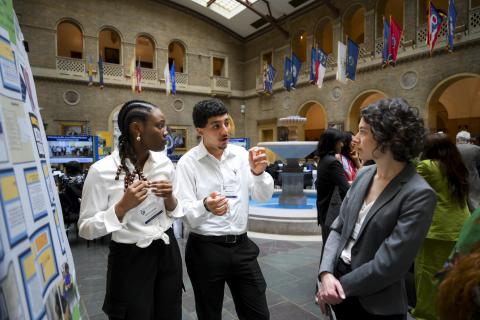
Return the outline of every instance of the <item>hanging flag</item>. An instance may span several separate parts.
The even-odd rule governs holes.
[[[136,63],[135,56],[133,56],[131,61],[130,70],[131,85],[132,91],[135,91],[136,81]]]
[[[442,21],[443,21],[442,17],[432,3],[433,2],[430,2],[428,18],[427,35],[427,45],[428,45],[430,49],[430,53],[432,53],[442,25]]]
[[[384,67],[388,65],[391,58],[390,55],[389,51],[390,45],[390,26],[384,16],[383,18],[383,40],[382,61],[382,67]]]
[[[315,84],[320,88],[322,87],[323,83],[324,75],[325,77],[327,63],[328,55],[320,49],[318,49],[317,53],[316,72],[316,76],[317,76]]]
[[[284,88],[288,91],[292,90],[291,89],[291,82],[292,84],[291,73],[292,65],[291,61],[289,57],[285,57],[284,68],[284,78],[283,76],[284,84]]]
[[[448,49],[451,53],[453,50],[453,44],[456,25],[457,15],[457,13],[454,0],[450,0],[449,2],[448,15]]]
[[[87,72],[88,76],[88,84],[89,86],[93,85],[93,70],[94,68],[93,63],[93,59],[91,55],[89,55],[88,60]]]
[[[317,51],[316,49],[312,47],[311,52],[311,57],[310,76],[310,83],[314,84],[316,83],[317,75],[316,73],[317,69],[318,60]]]
[[[98,62],[99,70],[99,84],[101,89],[105,88],[104,87],[104,63],[102,55],[101,54]]]
[[[295,88],[297,82],[301,67],[302,64],[300,60],[295,53],[292,53],[292,57],[291,62],[292,66],[291,77],[292,82],[291,84],[291,88]]]
[[[175,66],[175,62],[174,60],[170,68],[170,76],[171,92],[174,96],[176,93],[176,81]]]
[[[135,74],[136,82],[137,92],[140,93],[142,89],[141,86],[142,73],[141,69],[140,56],[137,63],[137,66],[135,70]]]
[[[347,78],[351,80],[355,80],[356,70],[359,53],[359,48],[358,44],[357,44],[349,38],[348,37],[347,48],[347,57],[346,74]]]
[[[337,80],[342,83],[346,83],[346,54],[347,48],[345,44],[344,44],[340,41],[338,41],[338,46],[337,65],[337,69],[336,80]]]
[[[390,64],[391,64],[395,65],[397,58],[398,51],[401,39],[402,34],[402,30],[395,20],[391,15],[390,18],[390,37],[389,46]]]
[[[170,95],[171,84],[170,83],[170,78],[169,63],[167,62],[164,69],[164,76],[165,82],[166,94],[167,96]]]
[[[275,77],[276,73],[276,71],[271,64],[267,64],[266,69],[266,77],[264,83],[264,92],[271,94],[273,93],[273,81]]]

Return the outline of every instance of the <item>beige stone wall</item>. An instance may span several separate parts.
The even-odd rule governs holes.
[[[444,79],[462,73],[480,74],[480,33],[460,36],[466,41],[456,45],[454,53],[448,54],[441,50],[434,52],[433,57],[415,47],[421,45],[415,43],[416,36],[417,8],[415,1],[405,0],[404,20],[407,26],[403,37],[412,44],[403,52],[409,55],[399,60],[396,68],[381,69],[378,59],[367,58],[359,62],[357,81],[344,85],[334,79],[334,69],[329,70],[322,89],[304,83],[290,93],[280,88],[282,83],[284,56],[290,56],[290,40],[274,29],[247,42],[243,42],[199,19],[152,1],[138,0],[133,7],[130,1],[88,0],[80,1],[58,0],[24,0],[14,2],[24,35],[30,46],[30,60],[33,67],[55,69],[55,28],[57,22],[66,17],[74,19],[80,23],[84,32],[86,53],[97,57],[98,33],[103,26],[113,26],[119,31],[122,39],[122,62],[127,67],[134,51],[135,37],[140,33],[147,33],[156,40],[156,64],[162,71],[167,59],[167,48],[171,39],[178,39],[186,44],[188,84],[198,88],[198,92],[179,92],[176,97],[166,97],[164,91],[157,89],[146,89],[139,95],[132,93],[130,88],[123,85],[107,85],[102,91],[97,87],[88,87],[85,82],[60,80],[43,76],[36,76],[37,91],[44,121],[48,123],[48,134],[58,134],[58,120],[87,120],[93,132],[108,129],[108,117],[115,107],[130,99],[138,98],[156,103],[162,107],[170,124],[189,126],[189,148],[195,144],[195,132],[191,124],[191,111],[195,102],[209,97],[211,61],[211,55],[224,55],[228,57],[228,73],[234,93],[232,98],[224,98],[235,122],[237,136],[249,136],[255,144],[258,140],[258,125],[273,122],[278,118],[298,113],[303,106],[313,101],[323,106],[328,122],[344,122],[346,129],[350,129],[349,110],[358,96],[367,91],[382,92],[390,97],[401,96],[418,109],[428,122],[427,100],[433,89]],[[316,25],[321,18],[328,16],[332,17],[334,50],[336,56],[336,42],[343,37],[342,17],[354,1],[333,1],[340,14],[336,17],[326,6],[320,6],[281,24],[292,35],[301,30],[307,31],[307,49],[312,45]],[[260,54],[268,50],[273,50],[273,64],[277,71],[275,93],[271,96],[258,95],[255,91],[257,80],[261,75]],[[355,1],[363,5],[366,13],[365,46],[369,52],[375,50],[377,2],[373,0]],[[456,0],[459,25],[468,23],[468,0]],[[63,101],[63,93],[69,89],[79,91],[81,98],[80,103],[72,108]],[[407,72],[413,72],[418,80],[412,89],[402,89],[401,78]],[[182,112],[175,111],[171,105],[175,98],[181,99],[185,106]],[[242,103],[247,107],[244,115],[239,111]],[[340,93],[339,99],[333,99],[333,92]],[[308,62],[301,67],[306,71],[310,67]]]

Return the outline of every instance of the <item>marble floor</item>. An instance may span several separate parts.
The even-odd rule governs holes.
[[[286,241],[256,238],[252,237],[260,248],[259,263],[267,282],[267,298],[272,320],[298,320],[323,319],[317,306],[314,302],[315,276],[317,272],[321,243],[317,241]],[[82,300],[90,319],[108,319],[101,309],[105,292],[106,274],[108,250],[108,240],[90,242],[88,248],[85,240],[72,238],[70,243],[75,263],[78,286]],[[186,291],[183,296],[183,319],[193,320],[197,319],[195,313],[193,291],[186,271],[184,268],[184,280]],[[223,314],[222,319],[228,320],[237,319],[234,305],[227,287],[224,302]],[[183,256],[186,240],[179,238],[179,244]]]

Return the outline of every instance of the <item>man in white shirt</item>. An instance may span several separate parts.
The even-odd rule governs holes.
[[[228,143],[230,124],[226,107],[219,99],[200,101],[194,106],[193,119],[197,132],[202,138],[201,142],[184,155],[177,164],[177,173],[176,188],[185,213],[185,221],[190,231],[186,247],[185,257],[187,269],[194,291],[197,316],[199,320],[221,320],[225,282],[229,286],[238,316],[240,320],[270,319],[265,295],[266,284],[257,260],[259,247],[247,237],[248,208],[249,196],[256,200],[263,201],[270,199],[273,193],[273,179],[265,170],[267,166],[267,159],[263,148],[254,147],[248,151],[240,147]]]
[[[480,173],[478,169],[480,166],[480,147],[476,145],[470,143],[471,137],[470,133],[467,131],[460,131],[456,137],[456,145],[469,172],[468,180],[469,186],[469,194],[468,205],[471,212],[480,207]]]

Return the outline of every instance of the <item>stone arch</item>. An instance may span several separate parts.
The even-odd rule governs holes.
[[[123,37],[119,30],[114,27],[109,25],[105,25],[100,28],[97,33],[98,37],[98,56],[102,55],[105,62],[110,63],[116,63],[122,65],[123,47],[122,45],[123,41]],[[107,44],[111,47],[119,50],[118,58],[118,62],[107,61],[111,58],[107,56],[105,48]],[[109,31],[112,33],[110,34],[111,39],[102,39],[102,32]],[[114,35],[119,37],[118,42],[119,40],[118,46],[115,42],[117,40],[113,39]]]
[[[313,99],[305,101],[298,109],[297,115],[307,118],[307,122],[306,122],[304,127],[299,130],[298,135],[300,138],[300,140],[308,141],[317,141],[321,133],[328,127],[328,123],[327,114],[324,105],[318,101]]]
[[[350,131],[355,133],[358,129],[358,124],[360,117],[360,110],[369,104],[383,98],[388,98],[387,94],[382,91],[374,89],[370,89],[362,92],[355,97],[349,107],[346,122],[345,130]]]
[[[308,50],[307,37],[307,31],[304,29],[298,29],[293,35],[291,41],[291,49],[292,53],[295,53],[302,63],[305,63],[308,59],[308,53],[307,55]]]
[[[172,59],[176,60],[175,63],[176,72],[183,73],[188,73],[188,69],[187,48],[186,44],[181,40],[177,39],[173,39],[169,41],[167,53],[167,60],[170,66],[171,60]],[[178,54],[182,54],[180,58],[175,59]]]
[[[55,52],[57,56],[80,59],[84,58],[85,45],[84,41],[85,33],[83,26],[79,22],[74,19],[70,18],[63,18],[56,22],[55,33],[56,40],[55,42],[56,48]],[[78,37],[72,36],[72,34],[68,35],[69,31],[74,33],[78,31],[79,33]],[[66,27],[67,29],[60,32],[58,28],[65,28]],[[67,23],[73,27],[68,30]],[[65,35],[62,34],[65,32]],[[70,50],[74,49],[75,51]]]
[[[355,42],[358,44],[364,43],[365,31],[365,14],[366,10],[364,6],[359,2],[353,3],[346,9],[342,18],[343,30],[344,40],[348,36]],[[361,28],[361,30],[358,29]]]
[[[439,82],[430,92],[426,101],[425,110],[426,125],[431,132],[444,131],[453,141],[457,132],[461,129],[467,129],[472,135],[478,138],[480,135],[480,102],[478,99],[478,92],[480,92],[480,74],[470,73],[460,73],[451,76]],[[438,126],[443,123],[444,129]]]

